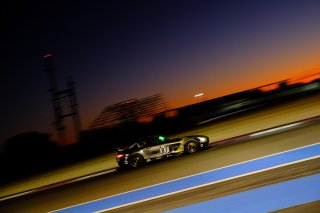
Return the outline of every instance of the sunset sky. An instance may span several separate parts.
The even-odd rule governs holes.
[[[45,1],[9,1],[3,6],[5,25],[3,30],[5,37],[1,60],[1,122],[0,142],[11,136],[24,132],[35,131],[53,133],[53,113],[50,101],[49,86],[42,59],[43,54],[50,52],[54,54],[56,73],[60,89],[65,89],[65,78],[71,75],[76,82],[76,86],[83,128],[85,130],[105,106],[133,98],[142,98],[160,93],[164,96],[172,108],[179,107],[198,102],[194,95],[200,93],[205,93],[202,98],[210,99],[286,79],[314,72],[320,71],[320,0],[222,0],[218,1],[188,0],[150,0],[140,1],[136,0],[126,1],[119,0],[83,1]]]

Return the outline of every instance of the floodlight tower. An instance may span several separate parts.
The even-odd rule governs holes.
[[[53,62],[53,54],[49,53],[50,54],[45,54],[43,57],[45,65],[45,71],[48,75],[50,86],[49,92],[51,93],[51,100],[53,108],[54,114],[54,120],[53,124],[58,135],[58,139],[61,145],[62,144],[66,144],[66,139],[65,130],[66,128],[64,124],[63,118],[63,114],[61,105],[60,100],[60,94],[56,80],[54,63]]]
[[[73,121],[74,133],[76,138],[78,136],[81,130],[81,125],[79,109],[78,104],[75,87],[75,83],[70,76],[67,80],[67,88],[65,91],[67,95],[69,98],[69,102],[70,114],[64,115],[64,117],[69,116],[71,116]]]
[[[59,142],[63,145],[65,145],[67,141],[66,138],[66,127],[64,121],[65,117],[72,117],[73,122],[74,136],[77,141],[81,128],[80,115],[78,105],[76,94],[75,86],[75,82],[69,77],[66,83],[67,88],[64,90],[59,90],[56,80],[55,72],[55,68],[53,62],[53,54],[47,54],[43,56],[46,68],[45,70],[48,74],[50,86],[51,98],[52,103],[53,107],[54,115],[55,120],[54,120],[53,124],[58,134]],[[65,110],[66,106],[62,107],[60,102],[62,98],[67,98],[69,102],[69,109]],[[66,110],[70,113],[65,114]]]

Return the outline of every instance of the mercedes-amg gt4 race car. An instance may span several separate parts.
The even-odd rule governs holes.
[[[179,155],[186,153],[191,154],[203,149],[207,148],[209,141],[209,137],[202,135],[195,135],[191,136],[185,136],[180,138],[176,138],[170,139],[163,136],[151,136],[143,138],[134,143],[130,146],[123,148],[117,148],[118,152],[116,156],[116,159],[120,168],[126,168],[130,167],[134,168],[142,166],[144,163],[156,160]]]

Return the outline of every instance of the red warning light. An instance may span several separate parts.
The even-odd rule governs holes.
[[[50,53],[51,54],[46,54],[42,57],[45,58],[52,57],[54,55]]]

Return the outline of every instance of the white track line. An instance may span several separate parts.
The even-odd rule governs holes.
[[[94,177],[110,173],[117,171],[116,169],[111,169],[106,171],[100,172],[86,176],[69,180],[62,181],[57,183],[54,183],[49,185],[43,186],[23,192],[11,195],[1,198],[0,197],[0,202],[6,200],[18,197],[29,194],[41,191],[52,188],[54,188],[54,185],[58,185],[60,186],[76,182]]]
[[[204,184],[196,186],[181,190],[165,194],[149,198],[137,201],[110,208],[94,212],[95,213],[99,213],[107,211],[112,210],[123,207],[140,203],[152,200],[159,198],[176,194],[183,192],[188,191],[199,188],[211,185],[222,182],[234,179],[251,175],[274,169],[279,168],[290,165],[306,161],[318,158],[320,158],[320,155],[317,156],[300,160],[284,164],[256,171],[240,175],[224,179],[216,181],[211,182]]]
[[[261,131],[257,133],[249,134],[251,135],[248,135],[253,137],[261,135],[266,134],[273,132],[278,131],[285,129],[295,127],[293,126],[297,126],[301,124],[301,122],[297,122],[299,123],[295,123],[287,125],[282,126],[275,128],[274,128],[267,130]]]
[[[296,148],[284,151],[269,155],[253,159],[230,165],[218,168],[203,172],[175,179],[169,181],[165,181],[160,183],[148,186],[125,192],[114,195],[109,196],[86,202],[75,205],[60,209],[52,211],[52,212],[59,211],[64,210],[62,209],[67,209],[85,204],[86,204],[109,198],[136,191],[151,187],[167,183],[176,181],[178,180],[187,178],[195,176],[202,174],[211,172],[217,170],[230,167],[241,164],[269,157],[280,154],[296,150],[320,144],[320,142],[318,142],[313,144],[312,144],[301,147]],[[130,205],[134,203],[131,203],[127,205]],[[116,208],[120,208],[118,207],[113,207]],[[149,199],[153,199],[155,198],[151,198]],[[319,157],[320,157],[320,156],[316,156]],[[168,195],[163,195],[166,196]],[[112,209],[107,209],[110,210]],[[102,210],[105,211],[107,210]]]
[[[302,121],[294,123],[279,127],[266,130],[264,130],[254,133],[246,135],[249,137],[253,137],[261,135],[275,131],[292,127],[298,125],[299,125],[304,122]],[[42,187],[19,193],[0,198],[0,202],[1,201],[17,197],[33,193],[38,191],[42,191],[46,186],[42,186]],[[63,185],[75,182],[93,177],[109,173],[116,171],[116,169],[112,169],[109,171],[103,172],[90,175],[78,178],[76,178],[73,180],[67,181],[69,180],[66,180],[64,181],[68,183],[62,184]],[[58,184],[60,183],[53,183],[48,186],[48,188],[53,188],[49,186],[51,185]],[[220,143],[218,142],[211,142],[213,143],[209,143],[209,144]]]

